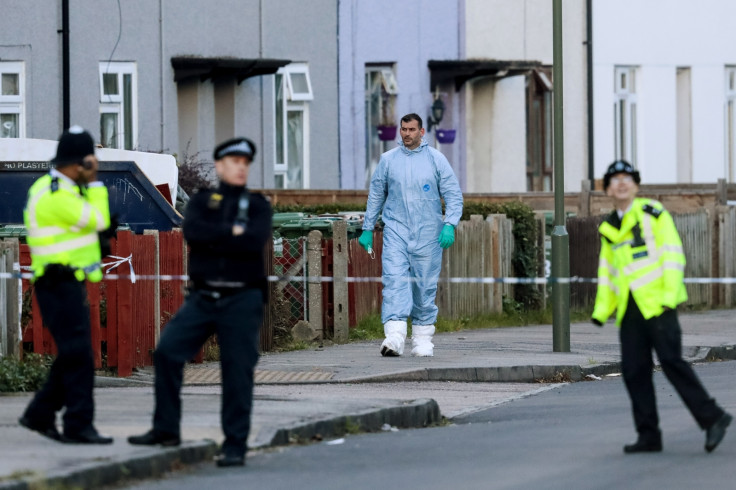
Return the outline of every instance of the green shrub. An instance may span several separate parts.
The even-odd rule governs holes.
[[[8,357],[0,359],[0,392],[22,392],[35,391],[39,389],[46,379],[53,359],[49,356],[30,353],[25,353],[22,361]]]
[[[536,277],[538,272],[537,256],[538,252],[537,241],[537,227],[533,209],[528,205],[520,201],[500,202],[496,203],[467,201],[464,204],[462,219],[468,219],[472,215],[505,214],[508,218],[513,220],[513,233],[515,241],[515,250],[512,262],[515,277]],[[536,285],[526,284],[515,285],[515,300],[520,303],[526,308],[537,309],[541,306],[541,295]]]
[[[342,211],[365,211],[365,204],[351,203],[325,203],[323,204],[302,205],[300,204],[277,204],[273,206],[273,211],[276,213],[299,212],[316,215],[327,214],[336,214]]]

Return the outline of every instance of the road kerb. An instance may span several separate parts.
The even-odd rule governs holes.
[[[212,459],[219,447],[213,440],[204,441],[186,442],[179,447],[171,448],[151,448],[147,451],[140,452],[133,456],[120,456],[104,462],[95,461],[87,463],[70,471],[62,470],[46,474],[36,474],[23,478],[0,482],[0,490],[21,490],[41,488],[96,488],[117,483],[123,480],[149,478],[159,476],[174,469]]]

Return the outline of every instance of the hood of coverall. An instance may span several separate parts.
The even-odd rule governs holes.
[[[422,138],[421,143],[414,150],[407,149],[402,140],[398,140],[397,142],[399,147],[404,153],[408,154],[413,153],[417,153],[423,150],[425,148],[424,147],[428,146],[428,143],[425,138]]]

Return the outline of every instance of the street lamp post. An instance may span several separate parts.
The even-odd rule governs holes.
[[[553,103],[554,107],[553,118],[554,162],[555,226],[551,236],[552,254],[551,274],[554,279],[565,279],[570,277],[569,250],[569,238],[566,228],[566,221],[564,205],[564,147],[563,124],[563,64],[562,41],[562,0],[553,0]],[[558,352],[570,352],[570,319],[569,314],[570,292],[570,282],[555,281],[552,285],[553,317],[553,351]]]

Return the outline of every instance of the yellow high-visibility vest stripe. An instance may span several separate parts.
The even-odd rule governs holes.
[[[598,286],[600,287],[602,286],[607,287],[617,294],[619,293],[619,289],[617,285],[608,277],[603,276],[598,279]]]
[[[33,254],[41,256],[44,255],[57,254],[67,252],[90,245],[97,243],[99,243],[99,238],[96,232],[93,232],[83,236],[65,241],[48,245],[36,246],[31,245],[30,247]]]
[[[91,206],[89,203],[85,203],[82,208],[82,212],[80,218],[75,224],[70,227],[70,231],[77,232],[86,226],[89,222],[91,214]]]
[[[660,247],[660,253],[665,253],[667,252],[684,255],[684,251],[682,247],[677,245],[665,244]]]
[[[618,276],[618,270],[604,258],[599,259],[599,276],[600,274],[600,270],[601,268],[605,270],[610,276],[614,277]]]
[[[60,227],[54,226],[47,226],[43,227],[32,228],[27,231],[27,236],[31,238],[39,238],[37,239],[52,237],[66,232],[66,230]]]
[[[661,268],[657,268],[646,274],[630,282],[629,285],[632,291],[635,291],[642,287],[643,287],[656,280],[662,278],[663,272]]]
[[[664,261],[662,265],[664,269],[677,270],[675,271],[683,272],[684,274],[685,268],[685,264],[679,263],[680,262],[668,261]]]

